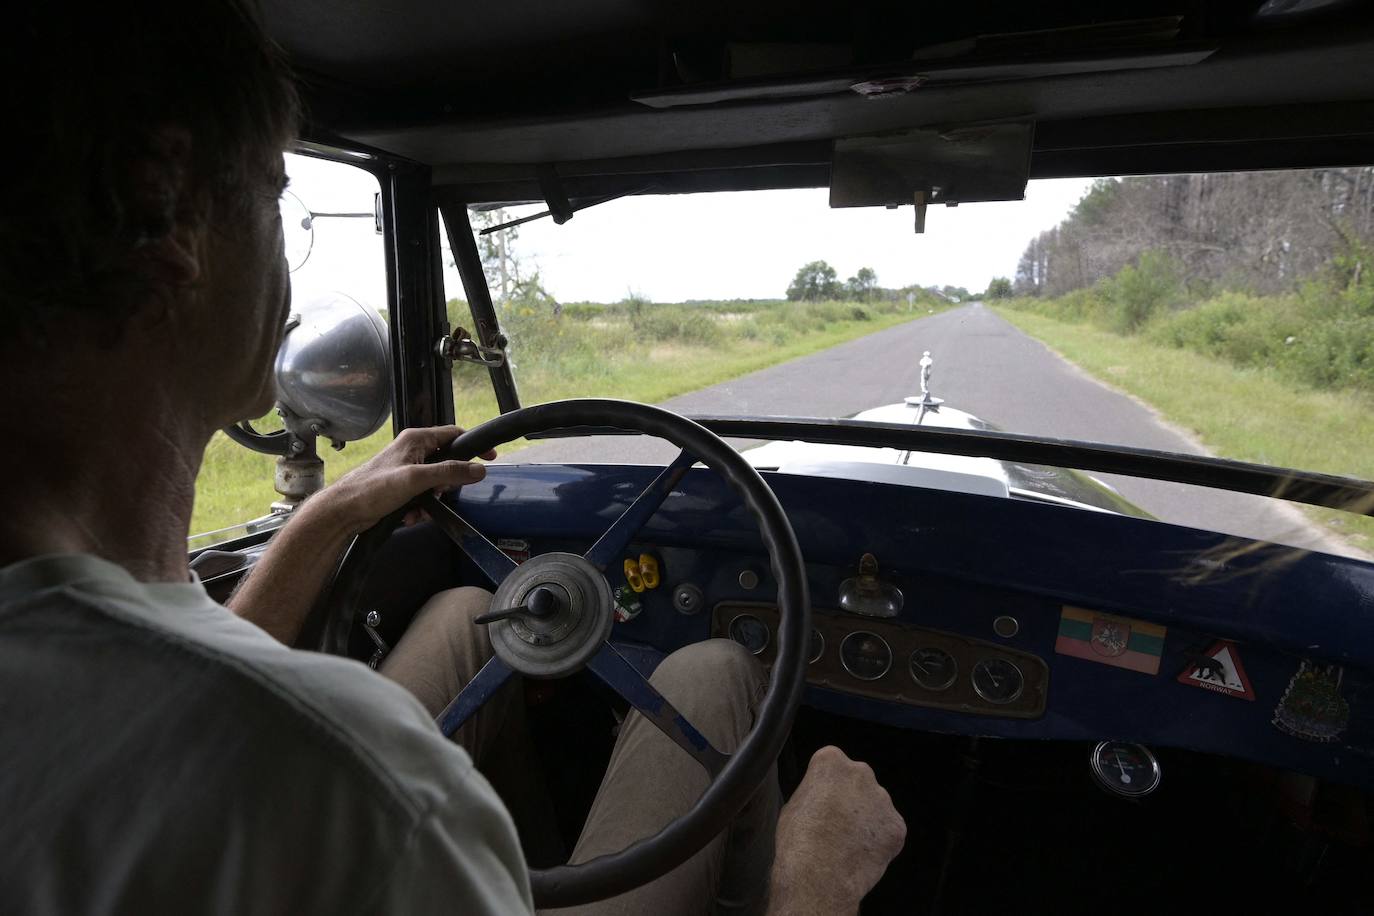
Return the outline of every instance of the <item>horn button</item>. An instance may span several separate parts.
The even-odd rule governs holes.
[[[602,572],[578,554],[551,553],[534,556],[519,566],[498,586],[491,608],[517,610],[507,616],[493,609],[489,630],[495,655],[515,670],[529,676],[541,678],[562,677],[580,670],[609,637],[614,619],[612,592]]]

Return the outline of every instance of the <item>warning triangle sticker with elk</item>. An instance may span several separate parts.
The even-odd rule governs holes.
[[[1218,640],[1204,653],[1188,655],[1188,664],[1177,679],[1180,683],[1198,687],[1229,696],[1254,701],[1255,695],[1241,660],[1238,647],[1232,641]]]

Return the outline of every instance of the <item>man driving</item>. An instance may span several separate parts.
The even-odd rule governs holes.
[[[532,910],[527,869],[512,816],[477,767],[521,739],[523,699],[514,681],[448,742],[432,720],[490,656],[490,642],[470,618],[488,609],[490,594],[468,587],[435,595],[376,674],[357,662],[289,648],[351,538],[420,495],[482,479],[481,463],[428,460],[461,431],[454,427],[405,431],[379,456],[301,505],[226,608],[212,601],[187,567],[186,537],[202,453],[216,430],[272,407],[272,368],[291,302],[278,205],[299,114],[292,79],[247,0],[212,0],[203,4],[25,5],[7,31],[7,111],[13,164],[4,173],[0,348],[9,444],[0,481],[0,804],[6,867],[0,871],[0,899],[12,913],[518,913]],[[853,913],[904,842],[905,826],[867,766],[830,747],[816,753],[800,786],[782,809],[772,777],[722,835],[682,866],[644,887],[578,910],[591,913]],[[610,764],[570,861],[586,861],[653,833],[691,807],[708,783],[697,763],[634,712],[621,727]],[[754,659],[732,643],[715,639],[682,649],[660,664],[651,682],[722,751],[731,752],[748,732],[766,677]]]

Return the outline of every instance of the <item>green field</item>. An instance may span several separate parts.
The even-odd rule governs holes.
[[[1286,374],[1269,368],[1240,367],[1211,355],[1154,343],[1140,335],[1124,336],[1091,324],[1060,321],[1028,309],[1002,307],[998,313],[1097,378],[1148,403],[1170,421],[1193,432],[1215,454],[1234,459],[1374,479],[1374,413],[1368,393],[1357,390],[1322,390],[1296,383]],[[1374,551],[1374,519],[1342,512],[1308,508],[1315,520],[1365,551]]]
[[[614,305],[574,304],[556,314],[538,304],[511,304],[501,317],[511,341],[511,358],[524,405],[577,396],[605,396],[655,403],[893,326],[946,307],[924,296],[911,311],[907,302],[804,302],[764,301],[655,304],[633,299]],[[200,534],[264,515],[275,497],[272,484],[274,458],[252,453],[218,433],[208,448],[198,481],[191,531]],[[486,369],[462,363],[454,369],[455,413],[459,424],[471,427],[497,413]],[[325,448],[326,478],[332,480],[370,458],[392,438],[389,424],[382,431],[337,453]],[[472,326],[464,303],[449,302],[451,324]],[[519,440],[501,449],[509,452],[529,444]]]

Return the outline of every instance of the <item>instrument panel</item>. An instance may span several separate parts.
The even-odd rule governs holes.
[[[898,623],[892,620],[863,618],[817,608],[813,614],[807,681],[810,685],[897,703],[991,716],[1030,719],[1043,716],[1048,693],[1049,670],[1045,661],[1034,654],[951,633]],[[773,604],[731,601],[714,606],[712,622],[712,635],[730,638],[749,649],[768,667],[775,656],[779,614]]]

